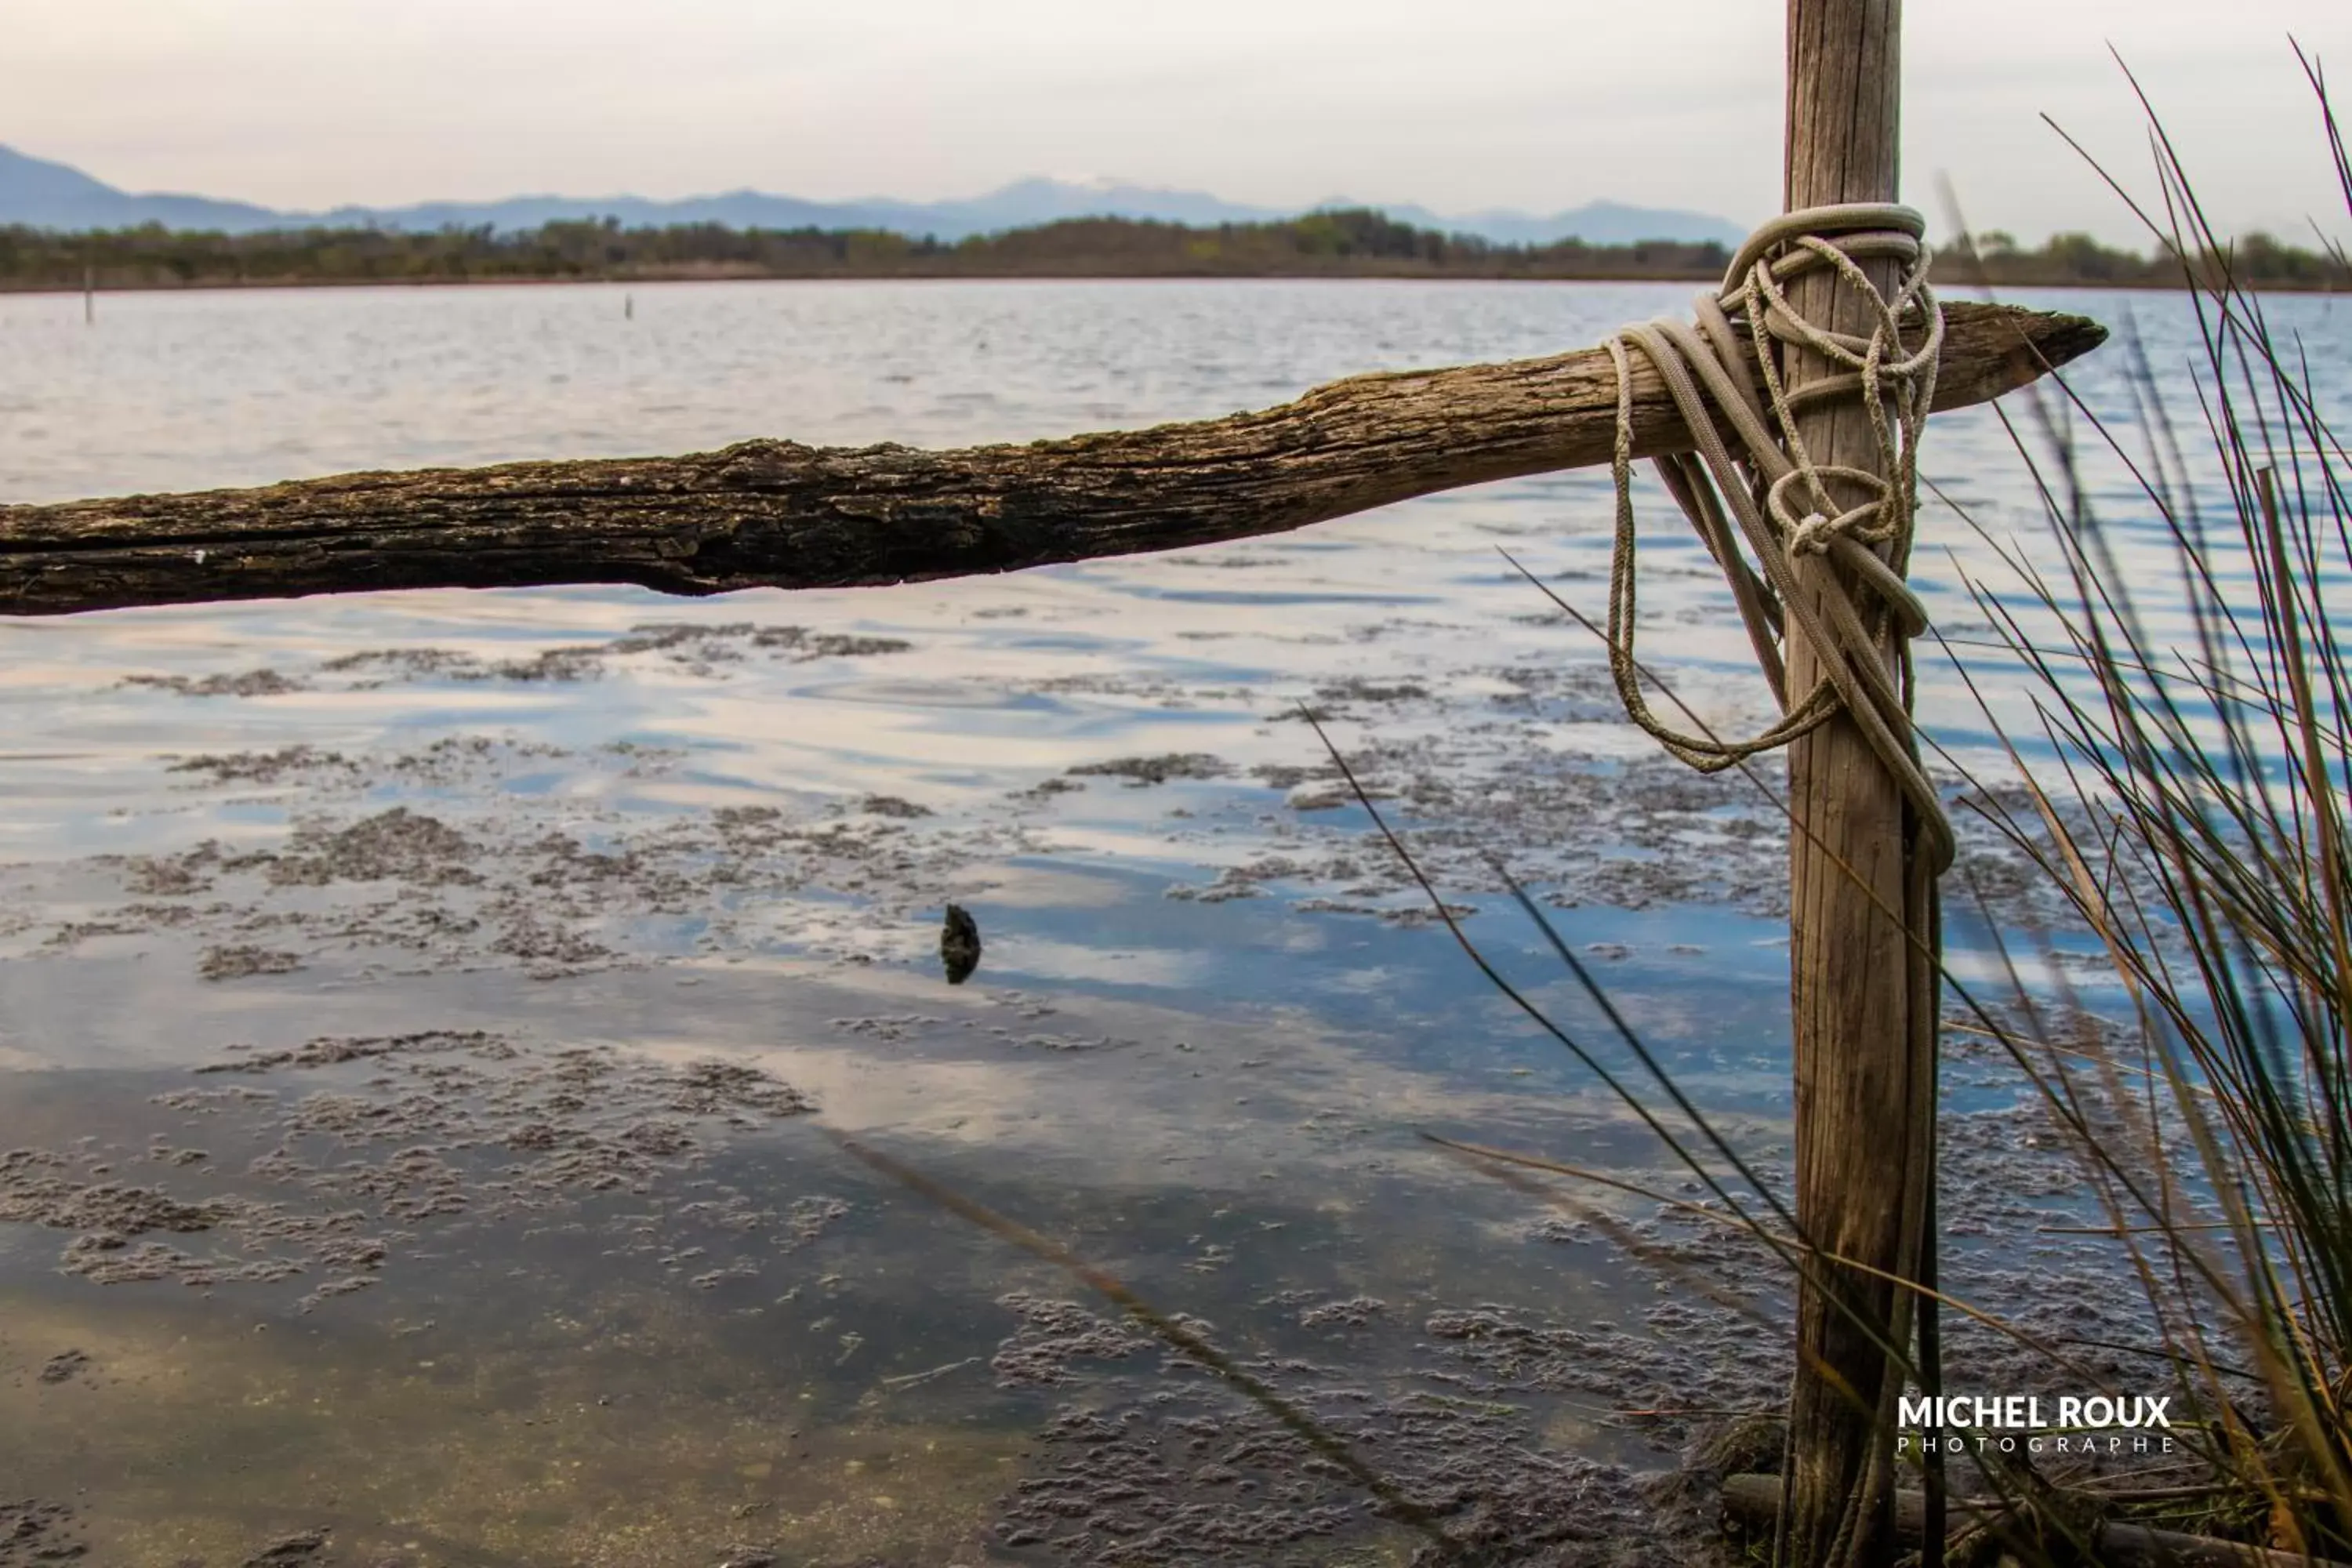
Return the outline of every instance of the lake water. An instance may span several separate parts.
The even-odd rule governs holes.
[[[1266,1415],[1138,1335],[1072,1278],[841,1147],[845,1136],[1069,1247],[1210,1334],[1411,1484],[1572,1532],[1634,1515],[1615,1465],[1652,1463],[1686,1405],[1758,1400],[1780,1374],[1773,1339],[1705,1315],[1672,1274],[1627,1264],[1591,1224],[1467,1168],[1419,1137],[1431,1131],[1646,1173],[1662,1154],[1620,1105],[1482,983],[1341,784],[1300,707],[1316,710],[1483,944],[1580,1033],[1594,1023],[1486,861],[1507,859],[1730,1133],[1764,1162],[1786,1158],[1785,902],[1778,820],[1744,783],[1690,775],[1623,722],[1597,651],[1497,552],[1598,617],[1608,581],[1609,479],[1586,472],[1464,489],[1280,537],[971,581],[681,602],[626,588],[369,595],[0,623],[0,1496],[41,1500],[24,1539],[82,1540],[102,1563],[223,1563],[321,1530],[319,1563],[557,1563],[1404,1561],[1419,1538],[1289,1449]],[[748,437],[955,446],[1218,415],[1356,372],[1556,353],[1685,304],[1686,289],[1610,284],[914,284],[659,286],[494,288],[107,296],[0,298],[0,502],[238,485],[352,469],[706,449]],[[1753,725],[1761,690],[1706,555],[1645,481],[1645,646],[1710,723]],[[1937,420],[1925,468],[1993,531],[2038,530],[2035,491],[1997,419],[1981,409]],[[2028,301],[2135,325],[2178,416],[2194,424],[2184,300],[2073,291]],[[1940,627],[1974,658],[1989,629],[1960,582],[1992,552],[1938,506],[1914,571]],[[2172,557],[2126,471],[2094,462],[2094,495],[2159,608]],[[2337,407],[2352,386],[2352,311],[2319,297],[2273,302]],[[1963,762],[1991,766],[1992,731],[1961,681],[1926,658],[1922,721]],[[2087,406],[2133,429],[2124,356],[2112,347],[2069,374]],[[967,984],[940,975],[938,922],[950,900],[976,916],[986,948]],[[2011,679],[1992,688],[2004,722],[2030,712]]]

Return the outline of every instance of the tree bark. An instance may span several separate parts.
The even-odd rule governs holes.
[[[1851,718],[1843,713],[1791,747],[1791,978],[1797,1223],[1812,1246],[1905,1279],[1918,1279],[1931,1165],[1937,978],[1920,943],[1933,938],[1934,889],[1899,788]],[[1908,1341],[1914,1299],[1884,1278],[1819,1260],[1800,1293],[1783,1562],[1812,1568],[1877,1568],[1894,1556],[1892,1406],[1903,1380],[1892,1353]],[[1822,205],[1897,199],[1900,0],[1788,0],[1787,202],[1790,210]],[[1864,409],[1851,401],[1822,406],[1797,421],[1814,462],[1880,471],[1877,443]],[[1790,299],[1799,314],[1838,331],[1868,335],[1876,322],[1856,290],[1826,269],[1796,280]],[[1824,659],[1841,657],[1790,637],[1786,681],[1792,704],[1813,686]],[[1837,593],[1827,556],[1812,555],[1800,571],[1801,592]],[[1790,352],[1785,369],[1793,386],[1828,375],[1828,363],[1809,352]],[[1897,265],[1864,263],[1874,286],[1892,298]],[[1904,658],[1892,634],[1878,653],[1898,673]],[[1864,499],[1831,486],[1842,506]]]
[[[630,584],[687,595],[761,587],[839,587],[982,574],[1274,533],[1454,487],[1607,462],[1613,437],[1616,385],[1605,352],[1589,350],[1548,359],[1350,378],[1268,410],[1141,431],[935,453],[895,446],[832,450],[764,439],[689,457],[518,463],[480,468],[353,474],[252,489],[0,508],[0,614],[38,616],[124,607],[409,588]],[[2093,349],[2106,334],[2087,319],[1986,305],[1952,307],[1937,407],[1985,402]],[[1689,436],[1653,371],[1637,362],[1633,426],[1637,456],[1685,448]]]

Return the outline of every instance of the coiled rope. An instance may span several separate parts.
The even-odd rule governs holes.
[[[1717,773],[1813,731],[1841,710],[1850,714],[1913,808],[1937,873],[1953,859],[1952,827],[1911,742],[1909,639],[1927,629],[1925,610],[1905,582],[1916,517],[1917,442],[1932,397],[1943,338],[1943,318],[1927,282],[1930,258],[1920,214],[1900,205],[1851,204],[1791,211],[1755,231],[1732,259],[1719,291],[1696,298],[1696,326],[1664,319],[1624,328],[1607,343],[1618,377],[1614,462],[1616,513],[1607,637],[1613,677],[1629,716],[1685,763]],[[1643,691],[1635,654],[1636,548],[1632,473],[1633,351],[1654,365],[1688,426],[1696,449],[1654,458],[1662,479],[1725,574],[1782,716],[1745,741],[1683,733],[1658,718]],[[1878,446],[1879,471],[1813,462],[1797,428],[1802,409],[1859,394]],[[1867,337],[1832,331],[1806,319],[1788,300],[1787,284],[1821,268],[1834,269],[1875,315]],[[1791,702],[1781,645],[1791,625],[1814,650],[1821,677]],[[1775,344],[1798,344],[1826,358],[1839,372],[1791,389],[1778,366]],[[1890,300],[1859,264],[1890,258],[1900,264],[1900,282]],[[1843,569],[1799,581],[1799,563],[1808,554],[1824,555]],[[1901,653],[1899,680],[1881,650],[1891,622]],[[1867,498],[1843,507],[1830,491],[1832,479]]]

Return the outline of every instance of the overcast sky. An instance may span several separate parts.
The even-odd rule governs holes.
[[[1462,212],[1496,205],[1548,212],[1598,198],[1697,208],[1748,224],[1779,205],[1783,7],[1774,0],[0,0],[0,141],[138,191],[171,190],[302,207],[523,194],[680,195],[744,186],[816,198],[970,195],[1023,175],[1113,176],[1276,205],[1347,195]],[[1906,197],[1941,217],[1934,180],[1948,174],[1971,224],[2037,237],[2063,227],[2130,238],[2130,220],[2037,116],[2046,110],[2135,181],[2147,167],[2140,117],[2106,48],[2111,42],[2141,75],[2222,221],[2308,235],[2307,217],[2349,227],[2287,35],[2352,72],[2352,0],[1914,0],[1906,8]]]

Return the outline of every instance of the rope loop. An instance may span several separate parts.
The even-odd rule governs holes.
[[[1629,716],[1681,760],[1706,772],[1721,771],[1811,733],[1840,711],[1849,714],[1905,795],[1938,873],[1953,858],[1952,829],[1912,739],[1908,641],[1927,629],[1925,608],[1905,582],[1916,521],[1916,452],[1940,361],[1945,323],[1927,280],[1931,258],[1919,213],[1895,204],[1855,204],[1800,209],[1762,225],[1734,255],[1719,289],[1696,300],[1696,327],[1667,319],[1625,327],[1607,342],[1619,384],[1613,467],[1617,510],[1607,632],[1613,678]],[[1725,574],[1781,715],[1762,732],[1740,741],[1683,733],[1650,709],[1635,660],[1636,552],[1632,470],[1633,353],[1641,353],[1665,385],[1694,437],[1695,450],[1654,458],[1660,476]],[[1877,447],[1878,471],[1814,461],[1799,431],[1799,415],[1829,400],[1858,398]],[[1837,331],[1806,318],[1790,300],[1788,285],[1821,270],[1833,271],[1870,317],[1867,334]],[[1811,689],[1793,696],[1786,689],[1784,645],[1790,636],[1806,639],[1820,672]],[[1807,350],[1833,366],[1832,374],[1790,388],[1780,365],[1787,349]],[[1900,278],[1891,296],[1877,289],[1863,262],[1895,261]],[[1899,676],[1888,670],[1888,639],[1895,641]]]

